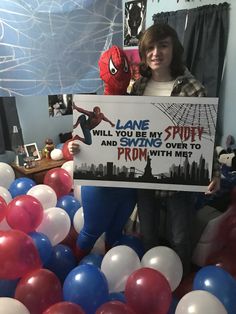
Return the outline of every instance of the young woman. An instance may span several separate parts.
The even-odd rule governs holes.
[[[142,77],[134,83],[131,91],[131,95],[162,96],[202,97],[206,96],[206,92],[201,83],[192,76],[186,68],[182,60],[183,52],[183,48],[174,29],[166,24],[155,24],[147,29],[144,33],[139,43],[139,52],[141,60],[140,67],[140,73]],[[191,192],[183,192],[144,190],[138,190],[138,212],[142,237],[145,251],[159,244],[159,234],[160,210],[163,206],[166,210],[167,228],[167,239],[170,245],[176,252],[182,260],[185,275],[189,272],[191,263],[191,224],[194,211],[194,198],[195,194]],[[219,179],[218,172],[208,187],[207,193],[214,193],[219,187]]]

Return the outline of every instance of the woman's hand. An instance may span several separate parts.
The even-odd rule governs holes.
[[[73,155],[78,154],[80,150],[80,145],[75,141],[70,141],[68,144],[68,148],[69,152]]]
[[[213,177],[213,178],[209,185],[208,184],[208,188],[206,192],[204,193],[207,195],[213,194],[213,193],[217,192],[220,188],[220,178],[218,175],[217,177]]]

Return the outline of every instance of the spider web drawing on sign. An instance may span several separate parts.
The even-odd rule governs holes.
[[[160,110],[177,126],[203,126],[203,137],[211,141],[213,141],[214,136],[216,128],[217,112],[217,106],[214,104],[192,104],[186,105],[188,104],[162,103],[151,103]]]

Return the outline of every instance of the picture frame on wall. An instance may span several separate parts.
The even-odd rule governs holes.
[[[73,94],[59,94],[57,95],[48,95],[48,103],[49,117],[59,117],[67,115],[72,115],[73,98]]]
[[[34,157],[35,160],[39,160],[41,159],[40,156],[38,148],[36,143],[28,143],[30,144],[25,144],[24,146],[26,153],[27,157]]]

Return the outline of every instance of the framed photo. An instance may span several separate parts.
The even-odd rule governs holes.
[[[34,157],[36,161],[37,160],[40,160],[40,155],[38,150],[37,145],[36,143],[32,143],[24,145],[25,150],[28,157]]]

